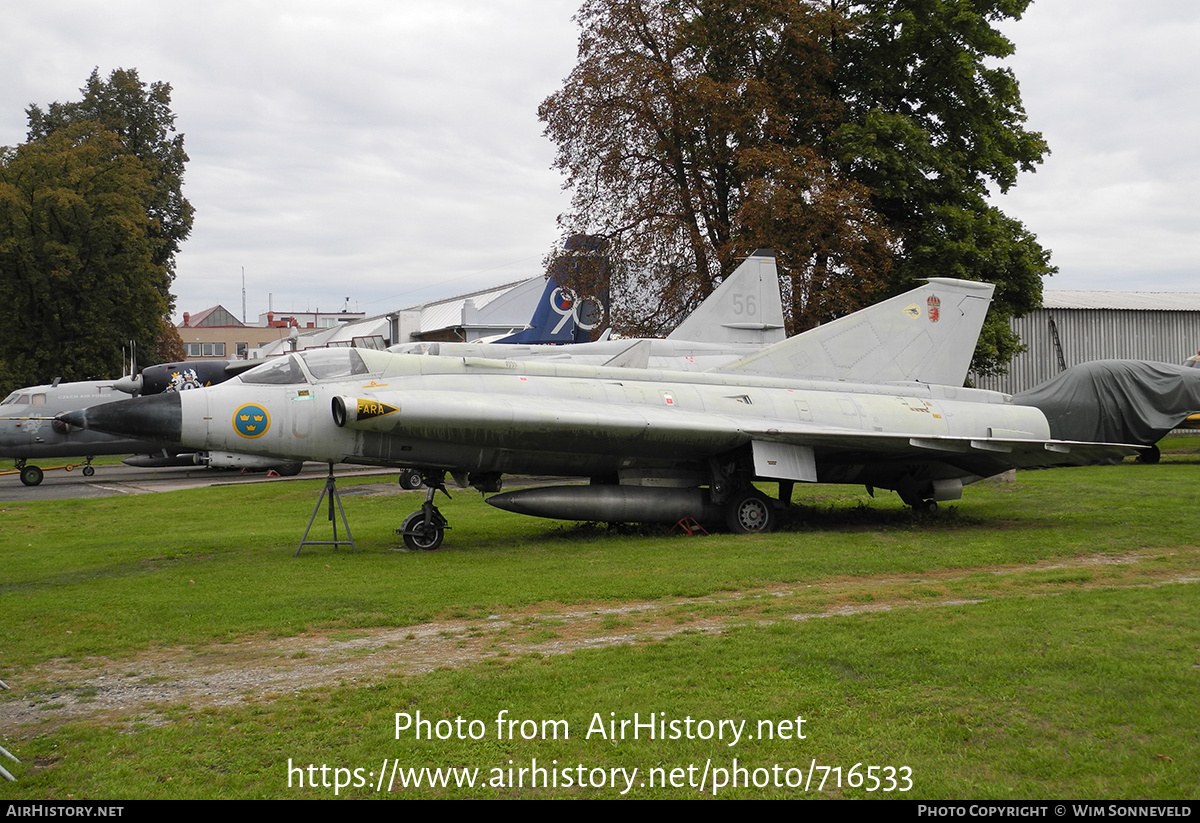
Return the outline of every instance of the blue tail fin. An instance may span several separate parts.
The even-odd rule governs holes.
[[[595,260],[603,249],[603,238],[577,234],[566,241],[563,255],[556,259],[547,276],[546,286],[527,328],[506,337],[490,342],[510,344],[559,344],[588,342],[592,340],[592,330],[603,320],[604,310],[598,299],[588,298],[579,299],[560,286],[560,273],[574,262]]]
[[[552,277],[547,279],[546,287],[538,303],[529,325],[526,329],[492,342],[508,344],[561,344],[591,341],[591,332],[600,315],[591,300],[578,300],[559,286]]]

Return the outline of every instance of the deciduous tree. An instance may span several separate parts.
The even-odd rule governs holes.
[[[117,135],[87,121],[57,130],[43,139],[0,150],[0,305],[5,305],[7,321],[0,328],[0,391],[47,381],[56,376],[74,380],[108,376],[122,367],[121,350],[132,338],[142,350],[152,350],[163,325],[169,281],[165,266],[155,262],[145,201],[152,195],[151,175]]]
[[[28,141],[41,140],[73,124],[94,122],[119,136],[126,150],[138,157],[149,174],[152,190],[146,200],[145,209],[150,220],[148,233],[154,262],[165,268],[170,278],[174,279],[175,259],[181,243],[190,235],[195,210],[182,194],[183,176],[188,157],[184,149],[184,135],[175,132],[175,116],[171,108],[171,85],[165,82],[143,83],[136,69],[115,69],[106,82],[95,69],[80,92],[83,96],[80,101],[50,103],[45,111],[35,104],[28,106]],[[164,296],[173,308],[173,296],[167,291]]]
[[[1015,75],[1000,62],[1013,53],[1014,45],[993,26],[996,21],[1020,18],[1031,0],[829,0],[831,28],[829,42],[835,68],[831,93],[843,103],[842,118],[828,146],[841,172],[869,190],[871,206],[899,240],[892,289],[897,292],[919,277],[965,277],[997,284],[993,309],[976,355],[976,369],[986,372],[1002,368],[1020,348],[1006,321],[1040,305],[1042,278],[1055,272],[1047,252],[1021,223],[1004,214],[988,200],[989,187],[1004,192],[1014,185],[1019,171],[1032,171],[1049,151],[1041,135],[1025,128],[1026,117]]]
[[[110,376],[122,368],[122,351],[133,339],[142,364],[170,358],[181,347],[169,319],[174,300],[171,290],[176,254],[192,228],[193,208],[182,195],[183,170],[188,159],[170,107],[171,87],[165,83],[143,84],[136,70],[117,69],[105,80],[94,70],[81,91],[82,100],[28,106],[28,143],[0,150],[0,298],[10,310],[10,322],[0,326],[0,383],[12,386],[46,381],[57,375],[69,380]]]
[[[577,65],[562,87],[538,110],[573,195],[572,210],[560,218],[565,231],[603,233],[623,266],[614,266],[614,320],[633,331],[660,331],[694,306],[754,247],[774,247],[789,281],[793,332],[853,310],[931,275],[969,277],[998,283],[996,310],[977,363],[984,371],[1006,361],[1015,348],[1004,319],[1037,304],[1042,276],[1051,272],[1047,254],[1021,225],[988,204],[988,185],[1004,190],[1047,151],[1040,135],[1026,131],[1015,78],[997,63],[1012,47],[991,25],[997,20],[1019,16],[1029,0],[586,0],[577,17],[582,30]]]
[[[582,29],[578,63],[561,89],[544,102],[538,112],[558,150],[556,161],[573,193],[573,210],[561,219],[567,232],[587,231],[609,237],[611,255],[622,262],[613,269],[612,318],[627,331],[660,332],[686,315],[753,249],[771,244],[793,277],[795,315],[825,319],[810,285],[855,281],[866,300],[889,262],[888,236],[866,206],[864,190],[838,176],[830,159],[811,149],[837,123],[838,103],[826,94],[832,63],[820,37],[826,13],[807,4],[774,0],[738,4],[656,0],[587,0],[577,17]],[[842,296],[836,302],[851,310],[859,304]]]

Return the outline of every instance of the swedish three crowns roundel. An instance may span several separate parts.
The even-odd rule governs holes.
[[[251,439],[259,437],[269,429],[270,423],[270,417],[265,408],[258,404],[251,403],[240,406],[233,415],[233,427],[240,436]]]

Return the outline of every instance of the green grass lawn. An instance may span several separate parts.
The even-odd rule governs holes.
[[[427,767],[478,769],[475,787],[391,787],[398,796],[529,797],[620,796],[655,797],[740,797],[1069,798],[1196,798],[1200,752],[1200,546],[1191,495],[1200,461],[1190,438],[1167,442],[1163,464],[1020,472],[1015,483],[979,483],[935,516],[914,516],[890,493],[871,500],[860,487],[804,487],[784,528],[772,535],[684,537],[583,527],[498,512],[467,490],[439,503],[453,526],[438,553],[396,553],[393,531],[421,496],[362,494],[353,482],[340,482],[359,553],[316,546],[293,558],[321,481],[254,485],[130,497],[0,505],[0,675],[13,689],[0,695],[0,742],[25,762],[0,761],[20,779],[0,785],[0,798],[334,797],[376,797],[380,772]],[[98,701],[113,679],[126,678],[147,690],[239,659],[249,674],[236,701],[210,699],[199,686],[184,697],[131,699],[127,707]],[[361,677],[329,663],[328,676],[290,688],[269,677],[291,666],[324,667],[324,642],[373,664]],[[596,729],[635,715],[692,728],[674,739],[606,739]],[[434,727],[462,732],[429,740],[396,730],[396,713],[418,713]],[[434,665],[413,667],[428,641],[442,644]],[[302,786],[293,768],[315,764],[316,787]],[[557,785],[529,787],[534,760]],[[519,724],[506,737],[495,723],[501,711]],[[702,740],[702,719],[727,736]],[[61,715],[65,695],[84,710]]]

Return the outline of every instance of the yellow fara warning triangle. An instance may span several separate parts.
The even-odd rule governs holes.
[[[387,415],[398,411],[398,407],[376,401],[361,399],[357,399],[357,420],[364,420]]]

